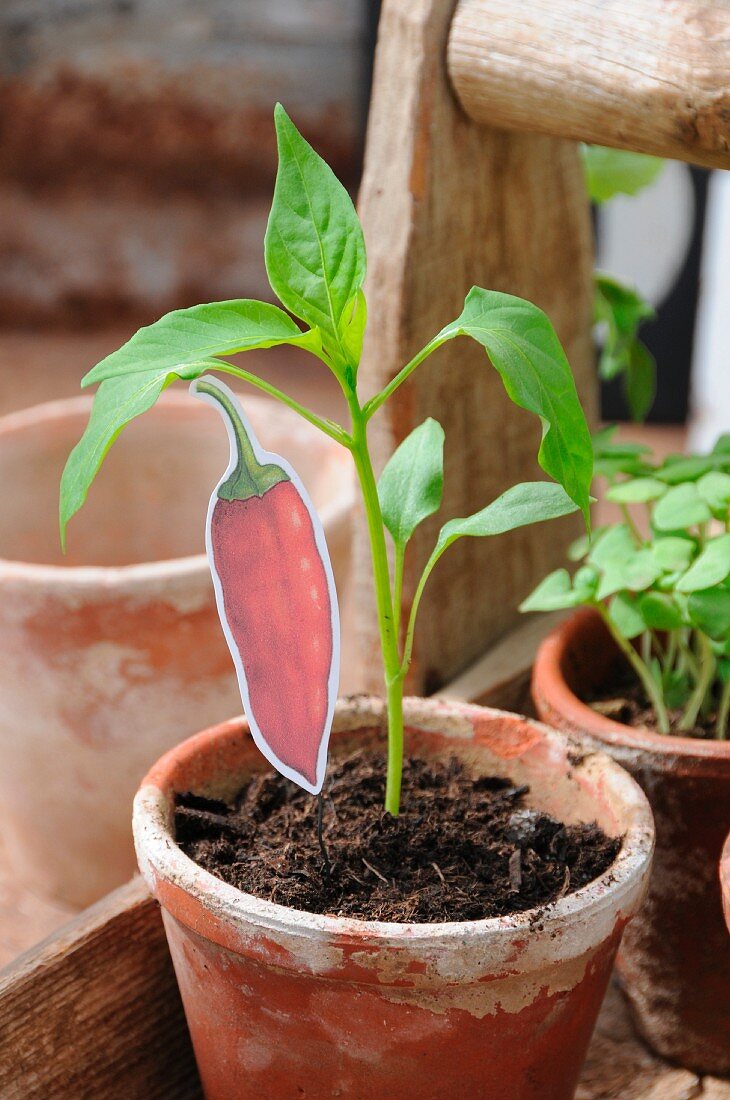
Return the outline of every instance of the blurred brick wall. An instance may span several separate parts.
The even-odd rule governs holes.
[[[342,177],[354,184],[359,172],[367,63],[365,0],[0,0],[0,323],[91,327],[121,320],[144,321],[169,308],[201,300],[266,293],[261,244],[275,166],[272,108],[278,98]]]

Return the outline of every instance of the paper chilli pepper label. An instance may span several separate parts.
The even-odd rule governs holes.
[[[280,772],[315,795],[320,791],[325,776],[327,749],[339,679],[339,615],[333,575],[322,525],[297,474],[286,460],[261,448],[234,393],[216,379],[207,376],[192,383],[190,391],[215,407],[224,416],[232,452],[227,470],[211,496],[207,517],[206,544],[221,622],[235,665],[245,712],[257,747]]]

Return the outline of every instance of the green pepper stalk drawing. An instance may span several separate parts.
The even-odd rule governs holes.
[[[362,229],[348,192],[300,134],[280,105],[274,110],[280,162],[265,240],[265,259],[270,285],[284,308],[251,300],[221,302],[174,311],[140,332],[86,375],[82,385],[100,383],[87,429],[69,458],[62,480],[60,510],[62,540],[69,520],[82,505],[107,451],[125,424],[151,407],[164,389],[176,379],[191,381],[210,371],[233,376],[283,402],[351,453],[360,486],[370,541],[388,717],[388,759],[385,806],[392,815],[399,812],[403,755],[403,691],[412,653],[417,614],[425,584],[443,554],[458,538],[488,536],[581,510],[588,521],[593,458],[591,440],[566,356],[547,316],[535,305],[511,295],[474,287],[468,293],[460,316],[446,325],[381,391],[363,403],[356,384],[368,312],[363,290],[367,262]],[[552,480],[517,485],[470,517],[450,519],[443,524],[413,597],[407,619],[402,615],[404,563],[409,541],[418,525],[440,507],[443,484],[443,430],[429,418],[404,439],[377,480],[368,445],[369,421],[429,355],[456,337],[469,337],[482,345],[513,403],[537,416],[543,431],[537,457],[542,468]],[[322,417],[261,378],[229,362],[227,357],[247,350],[284,344],[299,347],[318,358],[334,375],[346,399],[351,422],[344,426]]]

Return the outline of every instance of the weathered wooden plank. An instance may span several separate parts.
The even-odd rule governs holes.
[[[549,138],[500,133],[475,124],[463,114],[453,96],[446,76],[445,49],[454,0],[386,0],[381,18],[360,205],[369,255],[369,326],[361,375],[365,389],[375,390],[389,381],[407,360],[461,310],[465,293],[474,283],[533,299],[549,313],[564,343],[589,412],[593,410],[595,382],[591,344],[591,241],[584,183],[575,145]],[[446,484],[442,516],[465,515],[481,507],[514,482],[539,476],[535,460],[541,430],[535,419],[511,406],[482,349],[464,339],[447,345],[417,371],[372,421],[371,438],[376,464],[381,466],[400,440],[429,414],[438,418],[446,430]],[[559,560],[577,522],[567,521],[493,540],[464,539],[448,552],[430,580],[419,623],[411,689],[433,691],[462,670],[515,622],[517,601]],[[372,687],[380,687],[369,565],[362,526],[355,552],[361,638]],[[435,538],[436,522],[428,522],[417,532],[407,558],[404,592],[407,603]]]
[[[503,128],[557,135],[684,160],[711,167],[730,168],[730,72],[728,46],[730,39],[730,4],[725,0],[710,4],[705,0],[530,0],[529,4],[508,0],[461,0],[454,18],[449,45],[449,70],[459,99],[470,117]]]
[[[201,1095],[183,1012],[157,906],[140,878],[112,893],[0,974],[0,1095],[5,1100],[48,1100],[52,1097],[77,1100],[129,1100],[134,1097],[156,1100],[193,1100]]]

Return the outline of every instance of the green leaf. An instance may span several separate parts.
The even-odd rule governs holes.
[[[671,630],[680,628],[683,624],[682,613],[671,596],[653,591],[649,591],[639,596],[638,603],[638,609],[645,623],[650,629],[661,630]]]
[[[520,527],[570,514],[578,510],[576,505],[561,486],[552,482],[533,482],[520,484],[509,489],[485,508],[469,517],[452,519],[441,528],[432,559],[440,557],[444,550],[459,538],[467,536],[478,537],[497,535]]]
[[[635,195],[655,181],[665,165],[662,159],[644,154],[608,148],[596,145],[580,144],[588,193],[592,202],[600,204],[619,194]]]
[[[676,485],[686,482],[696,481],[713,467],[713,459],[709,456],[691,456],[677,455],[666,458],[662,466],[655,471],[655,476],[669,484]]]
[[[688,601],[688,613],[695,626],[713,638],[724,639],[730,635],[730,589],[713,587],[707,590],[695,592],[690,595]]]
[[[611,424],[595,431],[592,436],[592,443],[595,457],[612,456],[638,458],[651,453],[651,448],[645,444],[640,444],[627,440],[614,438],[618,429],[618,424]]]
[[[713,447],[712,454],[725,454],[730,455],[730,433],[723,433],[718,438]]]
[[[124,345],[97,364],[83,379],[82,385],[86,386],[118,376],[156,371],[163,377],[171,371],[181,377],[192,379],[210,367],[212,357],[231,355],[256,348],[266,348],[283,344],[316,346],[316,334],[302,332],[291,318],[277,306],[252,300],[243,299],[200,305],[171,312],[149,326],[142,328]]]
[[[657,390],[656,361],[644,343],[637,339],[631,345],[628,364],[624,378],[624,393],[632,420],[637,423],[643,422],[653,405]]]
[[[439,509],[443,487],[443,461],[444,431],[435,420],[429,418],[406,437],[388,461],[378,483],[378,494],[384,522],[396,545],[405,546],[419,524]]]
[[[699,494],[707,503],[715,515],[720,516],[724,515],[730,506],[730,475],[717,470],[713,470],[703,475],[697,483],[697,489]]]
[[[617,594],[612,600],[608,609],[609,616],[614,625],[621,635],[629,640],[639,635],[645,630],[646,626],[636,598],[622,592]]]
[[[354,381],[356,374],[356,368],[359,364],[362,353],[363,342],[367,321],[367,306],[364,293],[360,289],[346,312],[343,320],[342,337],[342,345],[350,364],[355,368],[352,380],[354,389]]]
[[[688,593],[710,588],[726,579],[730,574],[730,534],[726,534],[711,539],[688,570],[677,584],[677,591]]]
[[[508,395],[515,404],[539,416],[544,427],[538,458],[541,468],[563,486],[569,497],[578,505],[589,523],[590,486],[593,472],[593,452],[591,439],[566,356],[550,321],[544,312],[529,302],[511,295],[474,287],[467,296],[462,314],[440,332],[432,343],[436,346],[459,335],[469,336],[482,344],[500,375]]]
[[[588,562],[602,571],[614,564],[619,565],[636,550],[634,539],[626,524],[618,524],[608,529],[602,537],[594,543],[587,558]]]
[[[654,510],[652,521],[655,528],[659,531],[671,531],[684,529],[706,522],[712,518],[709,506],[699,495],[696,485],[691,482],[673,486],[658,502]]]
[[[82,437],[69,456],[61,479],[59,514],[61,541],[65,548],[67,525],[72,516],[81,508],[87,496],[90,486],[110,447],[127,423],[152,407],[162,391],[175,376],[154,371],[146,374],[136,374],[131,377],[112,378],[102,383],[95,396],[90,418]]]
[[[609,563],[604,570],[596,595],[597,599],[601,600],[621,590],[638,592],[649,588],[660,574],[661,570],[650,548],[641,548]]]
[[[691,539],[675,536],[660,537],[655,541],[652,548],[656,560],[663,570],[670,572],[684,572],[689,566],[696,552],[696,543]]]
[[[666,484],[656,479],[647,477],[628,480],[613,486],[606,493],[607,500],[617,503],[646,503],[658,499],[666,493],[667,489]]]
[[[566,569],[558,569],[546,577],[537,587],[518,607],[521,612],[544,612],[576,607],[587,600],[584,592],[574,590],[570,576]]]
[[[265,237],[265,261],[270,284],[284,306],[311,326],[319,328],[331,352],[346,360],[343,338],[343,318],[364,282],[366,267],[365,247],[361,226],[349,194],[326,163],[300,134],[281,105],[276,105],[275,116],[279,161],[272,206]]]
[[[594,275],[594,318],[597,323],[606,323],[606,334],[599,362],[599,374],[608,380],[630,370],[633,352],[640,324],[645,320],[656,316],[653,308],[634,290],[608,275],[596,271]],[[638,368],[647,367],[645,363],[638,363]]]

